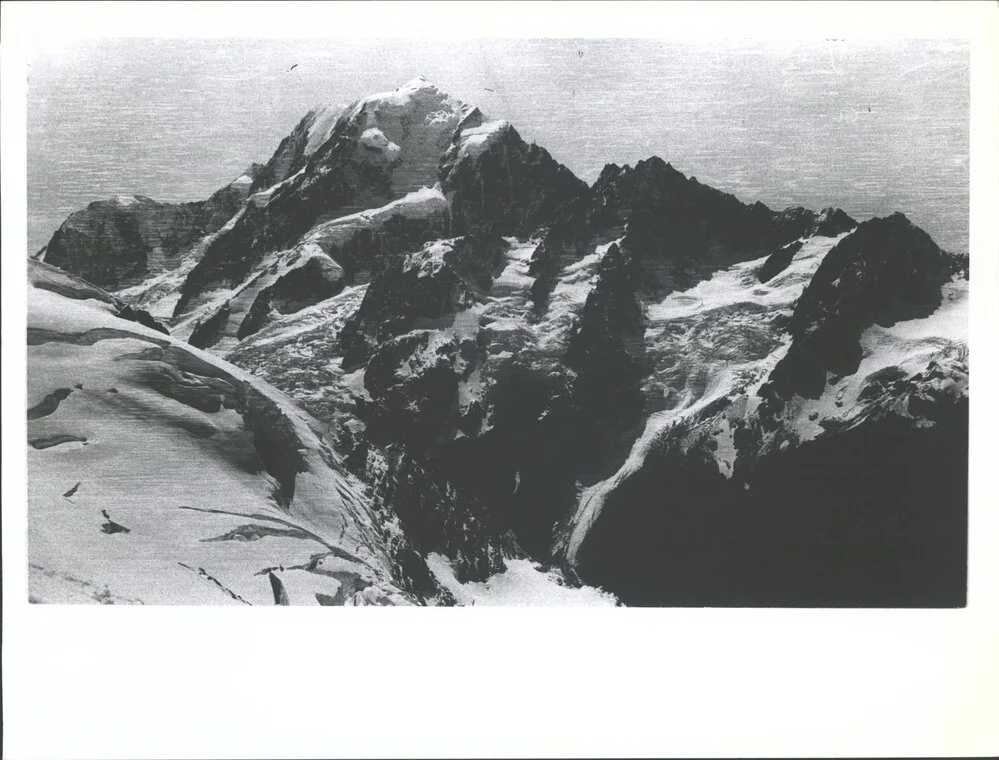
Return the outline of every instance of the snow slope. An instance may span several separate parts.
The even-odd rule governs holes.
[[[360,100],[347,109],[345,117],[358,131],[362,148],[367,148],[372,159],[396,162],[392,171],[393,185],[397,193],[405,194],[436,183],[441,156],[450,144],[453,133],[470,108],[460,101],[441,91],[422,77],[417,77],[391,92],[379,93]]]
[[[460,130],[454,150],[458,160],[467,157],[478,158],[502,137],[504,131],[509,130],[512,125],[503,119],[484,123],[476,127],[467,127]]]
[[[307,141],[303,151],[307,155],[311,155],[329,138],[338,119],[345,109],[343,105],[328,105],[317,110],[315,117],[307,131]]]
[[[275,389],[223,361],[138,324],[117,318],[98,290],[81,285],[71,298],[31,285],[28,294],[28,427],[30,596],[34,601],[229,604],[408,604],[415,600],[394,585],[388,537],[399,534],[393,520],[372,510],[361,483],[343,469],[335,452],[323,441],[316,422]]]

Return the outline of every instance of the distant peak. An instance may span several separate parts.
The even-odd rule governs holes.
[[[120,207],[130,207],[142,202],[143,197],[134,195],[125,195],[121,194],[110,198],[107,202],[112,205]]]
[[[398,88],[398,90],[415,91],[423,89],[439,89],[422,75],[419,75]]]

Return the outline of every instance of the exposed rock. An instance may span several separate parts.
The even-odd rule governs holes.
[[[43,418],[55,412],[58,408],[61,402],[69,396],[73,391],[67,388],[58,388],[45,396],[41,401],[28,409],[27,414],[27,419],[31,420]]]
[[[283,583],[273,572],[268,572],[268,577],[274,597],[274,604],[281,606],[288,606],[290,603],[288,595]]]
[[[458,311],[473,304],[491,284],[503,261],[502,253],[507,245],[497,238],[467,236],[432,243],[411,254],[388,263],[369,286],[357,311],[346,323],[341,334],[345,368],[356,367],[369,356],[373,347],[420,324],[441,320],[450,325]]]
[[[150,344],[114,355],[116,393],[72,392],[75,376],[31,400],[31,456],[66,455],[104,441],[66,423],[64,409],[91,399],[156,420],[169,408],[168,435],[252,477],[255,510],[197,540],[202,549],[305,544],[309,556],[254,570],[252,582],[184,565],[234,600],[334,605],[449,604],[472,598],[460,584],[487,580],[515,556],[540,561],[558,583],[601,585],[631,604],[796,605],[960,605],[963,601],[968,366],[965,336],[968,258],[945,253],[900,214],[858,224],[840,209],[774,211],[701,184],[656,157],[626,167],[608,164],[589,188],[539,146],[526,144],[509,122],[493,121],[419,79],[347,107],[311,110],[270,158],[197,208],[187,203],[167,244],[142,224],[181,213],[140,199],[67,221],[66,242],[81,228],[78,258],[116,288],[169,266],[177,267],[117,296],[31,261],[35,286],[165,333],[153,316],[173,315],[171,338],[101,320],[65,333],[53,319],[29,326],[28,343],[110,351],[104,341],[139,340]],[[271,391],[177,342],[177,338],[224,356],[286,392],[317,418],[302,418]],[[100,245],[111,246],[104,263],[87,263],[102,218]],[[220,515],[226,510],[204,504],[186,509]]]
[[[334,106],[312,108],[296,126],[289,135],[282,140],[272,157],[256,174],[250,190],[251,194],[267,189],[289,178],[303,168],[307,159],[329,136],[341,110]]]
[[[709,450],[664,442],[634,475],[613,491],[580,553],[578,569],[583,580],[613,590],[628,605],[711,606],[963,606],[965,598],[968,409],[966,401],[949,407],[935,428],[920,428],[896,417],[869,422],[859,427],[747,461],[730,480],[720,474]]]
[[[348,108],[335,124],[328,138],[309,156],[301,170],[265,192],[254,195],[236,223],[213,240],[183,284],[174,316],[183,315],[190,301],[208,287],[237,284],[249,274],[267,252],[289,247],[319,222],[382,205],[436,182],[439,157],[468,108],[423,80],[415,80],[393,92],[369,97]]]
[[[576,426],[585,431],[596,447],[587,459],[591,461],[609,437],[638,423],[644,406],[641,382],[650,369],[644,343],[645,325],[643,307],[635,295],[639,287],[633,260],[617,244],[611,244],[599,265],[599,279],[587,298],[581,318],[573,332],[565,358],[567,366],[578,374],[572,388],[572,404],[581,423]]]
[[[483,124],[477,119],[463,125],[455,134],[453,144],[444,155],[441,165],[441,185],[451,204],[453,230],[457,234],[477,233],[483,234],[529,236],[556,210],[586,192],[586,185],[563,166],[555,161],[546,150],[535,145],[527,145],[509,122],[491,122]]]
[[[927,316],[941,304],[940,286],[950,278],[949,264],[945,256],[924,231],[913,225],[901,213],[884,218],[876,218],[860,224],[856,231],[841,241],[825,258],[796,305],[789,327],[793,342],[786,356],[773,371],[768,388],[784,399],[793,393],[813,397],[821,393],[825,385],[827,372],[845,375],[855,371],[862,357],[859,337],[862,330],[873,324],[890,325],[897,321]]]
[[[761,283],[765,283],[769,281],[786,269],[791,263],[795,255],[802,248],[802,243],[799,239],[786,245],[779,250],[771,254],[760,269],[758,274],[758,278]]]
[[[116,313],[118,317],[141,324],[164,334],[169,334],[169,330],[158,321],[147,311],[143,309],[134,307],[124,302]]]
[[[249,193],[249,173],[241,178],[216,192],[208,200],[189,203],[160,203],[143,196],[122,197],[92,203],[85,209],[71,215],[54,234],[45,250],[45,262],[82,277],[102,287],[114,290],[136,284],[153,274],[177,267],[181,262],[182,254],[203,236],[221,228],[242,206]],[[257,171],[254,165],[247,172]]]
[[[203,321],[197,321],[189,339],[192,346],[199,348],[205,348],[213,345],[218,342],[223,330],[228,322],[231,311],[228,302],[225,302]]]

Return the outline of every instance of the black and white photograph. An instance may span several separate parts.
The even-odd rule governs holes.
[[[652,40],[477,40],[426,49],[406,40],[213,41],[140,39],[90,42],[38,60],[28,71],[28,214],[34,239],[28,266],[29,593],[33,602],[239,604],[592,604],[726,606],[963,606],[967,532],[969,48],[959,41],[671,42]],[[303,108],[325,93],[335,102]]]
[[[524,24],[517,36],[481,33],[431,39],[376,24],[401,4],[373,3],[361,35],[344,28],[356,4],[310,3],[327,23],[291,35],[243,34],[72,34],[23,46],[24,250],[3,249],[4,279],[23,282],[25,331],[3,340],[22,357],[19,442],[5,435],[4,459],[23,467],[22,586],[3,592],[30,615],[84,607],[298,607],[409,607],[592,608],[624,625],[634,610],[881,611],[967,611],[974,505],[991,499],[969,485],[972,411],[996,379],[976,372],[973,402],[969,365],[990,339],[970,345],[977,260],[997,253],[972,247],[973,53],[971,35],[732,34],[712,36],[531,33],[531,2],[498,7]],[[251,14],[281,13],[275,4],[167,4]],[[429,14],[476,13],[475,3],[414,4]],[[355,611],[327,611],[330,637]],[[587,11],[588,3],[541,3],[552,11]]]

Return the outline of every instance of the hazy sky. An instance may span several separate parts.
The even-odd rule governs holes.
[[[509,119],[527,140],[536,140],[583,179],[592,182],[606,162],[631,163],[654,154],[701,181],[772,207],[837,205],[858,219],[902,209],[945,247],[967,250],[969,63],[967,45],[946,41],[815,42],[631,40],[235,40],[116,39],[91,41],[38,53],[28,60],[28,188],[29,250],[40,248],[67,214],[95,199],[137,192],[163,201],[205,198],[253,161],[264,162],[310,106],[348,102],[372,93],[392,89],[420,73],[453,95],[481,107],[490,117]]]

